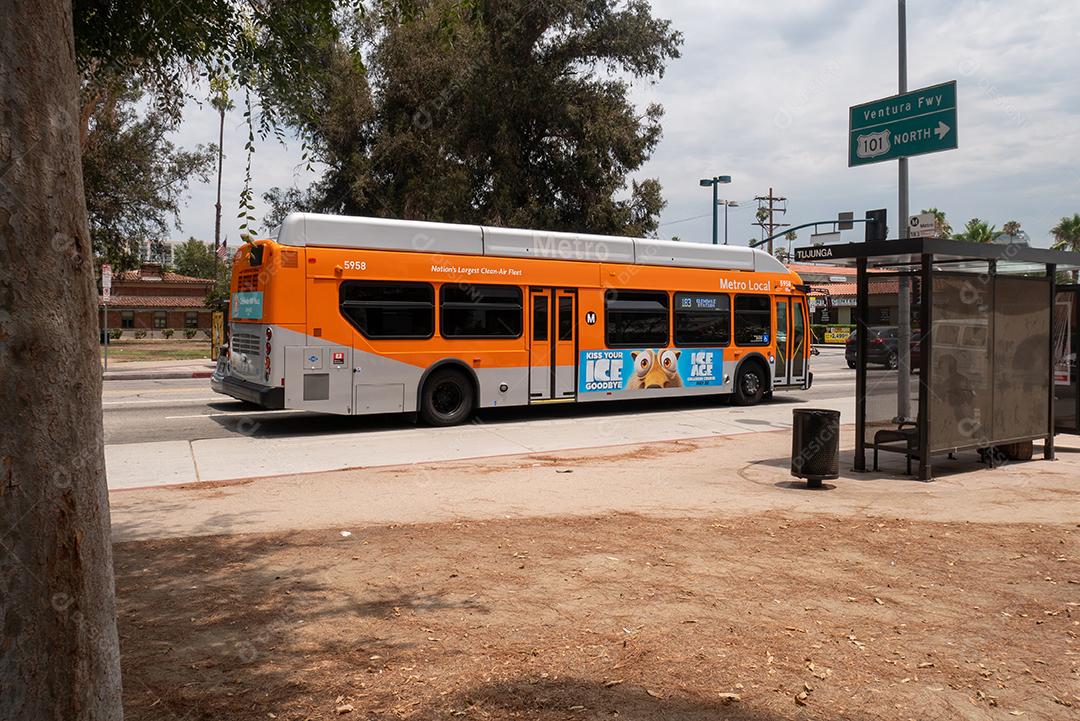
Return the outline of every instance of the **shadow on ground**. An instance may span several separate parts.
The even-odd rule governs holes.
[[[348,576],[362,574],[370,551],[333,531],[302,536],[206,536],[170,541],[115,544],[114,548],[126,718],[183,721],[268,717],[266,711],[247,713],[246,708],[289,707],[322,691],[305,683],[309,671],[321,676],[330,658],[337,672],[356,674],[379,673],[387,656],[409,650],[412,642],[361,631],[365,619],[459,611],[483,615],[488,609],[469,598],[453,599],[425,590],[422,583],[368,582],[360,592]],[[336,629],[332,635],[313,630],[326,624]],[[315,660],[312,667],[303,660],[310,652]]]
[[[920,482],[917,477],[918,465],[916,460],[912,460],[912,475],[906,474],[906,465],[902,455],[893,453],[880,453],[878,470],[873,470],[872,451],[866,450],[866,471],[854,471],[855,449],[841,449],[839,464],[840,477],[835,483],[876,481],[897,482]],[[931,466],[934,480],[981,470],[989,474],[1010,465],[1043,462],[1041,445],[1037,444],[1032,459],[1028,461],[1004,461],[993,469],[981,459],[976,451],[958,452],[954,459],[944,455],[933,457]],[[791,455],[751,461],[748,467],[760,466],[787,470],[791,469]],[[790,486],[790,481],[770,482],[779,487]],[[1070,449],[1059,447],[1058,452],[1076,452]],[[751,481],[762,482],[743,473],[744,477]]]

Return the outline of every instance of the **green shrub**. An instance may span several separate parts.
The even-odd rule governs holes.
[[[188,328],[183,330],[183,334],[184,338],[190,340],[195,337],[198,329]]]
[[[147,331],[144,329],[139,329],[134,331],[134,339],[145,339],[147,335]]]
[[[162,334],[164,338],[169,339],[173,336],[175,331],[171,328],[162,328]]]
[[[118,328],[108,330],[108,335],[110,340],[118,340],[122,337],[123,330]]]

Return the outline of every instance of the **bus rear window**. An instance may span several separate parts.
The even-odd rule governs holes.
[[[257,267],[262,265],[265,247],[258,244],[252,244],[248,254],[248,264],[252,267]]]
[[[341,284],[340,293],[341,312],[357,330],[367,338],[429,338],[434,334],[434,290],[431,285],[423,283],[387,283],[364,281],[346,281]]]

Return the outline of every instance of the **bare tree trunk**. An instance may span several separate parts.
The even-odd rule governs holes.
[[[71,3],[63,0],[0,0],[0,205],[0,629],[0,719],[18,721],[73,719],[108,721],[122,719],[119,660],[102,436],[95,283],[80,167],[78,85],[74,59]]]

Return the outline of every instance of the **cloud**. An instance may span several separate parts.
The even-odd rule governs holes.
[[[752,202],[730,210],[731,239],[742,243],[756,234],[753,197],[772,189],[789,198],[786,222],[797,223],[834,217],[837,211],[888,207],[891,227],[897,227],[897,163],[847,168],[847,107],[897,92],[896,3],[849,0],[655,0],[653,13],[670,21],[686,36],[682,58],[672,62],[661,81],[634,86],[635,103],[659,102],[665,107],[664,136],[652,159],[637,177],[660,177],[669,204],[662,217],[661,234],[706,242],[711,234],[710,190],[698,186],[698,178],[730,173],[735,181],[721,191],[731,199]],[[915,88],[955,79],[958,83],[959,150],[911,159],[911,210],[934,206],[947,210],[955,227],[976,215],[998,225],[1019,219],[1037,244],[1047,244],[1049,230],[1061,216],[1080,211],[1080,50],[1075,38],[1080,22],[1080,4],[1045,0],[945,0],[937,3],[908,3],[909,87]],[[316,176],[300,167],[300,145],[293,137],[285,148],[273,141],[259,142],[252,171],[257,196],[274,185],[303,187]],[[243,182],[245,125],[238,109],[226,123],[226,172],[223,184],[224,228],[236,239],[237,199]],[[195,186],[184,214],[184,232],[207,238],[212,235],[214,183]],[[216,141],[217,125],[213,109],[189,107],[177,139],[184,145]]]

